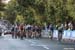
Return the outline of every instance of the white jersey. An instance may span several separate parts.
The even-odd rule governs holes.
[[[29,29],[27,28],[31,27],[31,25],[27,25],[26,24],[25,29]]]

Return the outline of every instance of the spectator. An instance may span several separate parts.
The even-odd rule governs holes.
[[[68,25],[69,29],[68,27],[68,30],[72,30],[73,28],[72,22],[69,22]]]
[[[50,31],[51,39],[53,39],[53,34],[54,28],[53,24],[50,24],[49,27]]]
[[[63,24],[61,24],[58,29],[58,40],[61,41],[63,32],[63,28],[64,28]]]

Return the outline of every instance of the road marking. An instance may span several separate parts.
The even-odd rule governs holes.
[[[35,44],[37,42],[30,40],[28,40],[30,43]]]
[[[45,45],[42,46],[42,47],[48,50],[50,49]]]
[[[45,45],[41,44],[36,44],[36,41],[28,40],[31,44],[29,45],[34,46],[40,46],[48,50],[50,49]]]
[[[35,46],[35,44],[30,44],[31,46]]]
[[[48,50],[50,49],[45,45],[37,45],[32,43],[31,46],[40,46]]]

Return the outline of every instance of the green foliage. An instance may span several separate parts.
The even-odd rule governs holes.
[[[1,2],[3,0],[0,0],[0,11],[6,10],[4,8],[5,5]]]
[[[75,20],[75,0],[11,0],[6,6],[6,11],[4,11],[5,15],[5,19],[6,19],[12,22],[12,23],[14,22],[18,22],[22,23],[20,22],[29,23],[33,23],[42,24],[46,22],[47,24],[50,23],[56,24],[60,23],[64,23],[65,21],[74,20]],[[19,16],[20,17],[17,16],[18,14]],[[1,6],[0,8],[2,8]]]

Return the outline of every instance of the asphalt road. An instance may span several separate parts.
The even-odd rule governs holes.
[[[18,39],[12,39],[10,35],[5,35],[7,36],[1,36],[0,39],[0,50],[75,50],[75,45],[73,44],[60,43],[60,42],[49,40],[51,39],[43,39],[45,38],[41,39],[26,39],[22,40]]]

